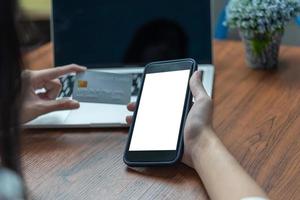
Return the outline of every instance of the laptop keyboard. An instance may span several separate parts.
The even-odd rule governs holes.
[[[73,90],[74,85],[75,77],[74,75],[68,75],[60,78],[60,81],[62,85],[62,89],[59,95],[58,96],[59,98],[70,97],[72,96]],[[137,96],[141,87],[142,79],[143,74],[132,74],[133,79],[132,83],[131,94],[133,96]]]

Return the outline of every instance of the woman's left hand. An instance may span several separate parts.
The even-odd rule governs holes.
[[[184,136],[184,152],[182,161],[190,167],[194,167],[192,156],[195,148],[205,146],[205,142],[202,141],[208,138],[216,138],[212,129],[212,103],[211,99],[207,94],[202,84],[201,79],[201,73],[198,71],[193,74],[190,80],[190,88],[192,93],[195,100],[194,104],[190,110],[185,123]],[[133,111],[137,108],[135,103],[131,103],[127,107],[128,111]],[[126,120],[128,124],[132,124],[132,116],[127,116]]]
[[[37,71],[25,70],[22,74],[23,83],[27,92],[24,95],[24,99],[22,107],[23,109],[21,113],[21,122],[25,123],[32,120],[41,115],[54,111],[62,110],[75,109],[79,108],[79,103],[73,100],[65,99],[56,100],[57,97],[61,90],[61,84],[58,78],[61,76],[72,73],[79,73],[85,71],[87,68],[80,66],[72,64],[72,65]],[[45,92],[37,94],[36,90],[44,88]],[[26,86],[24,83],[27,83]]]

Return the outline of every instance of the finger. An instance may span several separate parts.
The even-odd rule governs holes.
[[[45,90],[46,88],[46,93],[43,95],[48,99],[52,99],[50,100],[56,99],[61,90],[62,86],[60,81],[58,80],[60,79],[53,79],[55,80],[48,81],[44,86]]]
[[[195,102],[196,101],[204,97],[206,97],[208,96],[203,86],[201,79],[201,73],[200,71],[196,71],[192,76],[190,80],[190,88],[194,98],[195,98]]]
[[[128,125],[131,125],[133,120],[132,116],[126,116],[126,121]]]
[[[128,110],[133,112],[134,110],[135,112],[136,106],[136,102],[132,102],[131,104],[130,102],[127,106],[127,108]]]
[[[84,72],[86,69],[86,67],[81,66],[73,64],[70,65],[59,67],[48,69],[43,70],[39,71],[39,78],[43,80],[51,80],[56,79],[64,75],[72,73],[77,73]]]
[[[61,99],[59,100],[55,100],[43,101],[43,108],[42,113],[44,114],[55,111],[65,110],[69,110],[78,109],[80,106],[79,102],[78,102],[74,100],[65,99]]]

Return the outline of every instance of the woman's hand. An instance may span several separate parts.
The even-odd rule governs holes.
[[[210,98],[205,91],[202,85],[201,78],[200,80],[201,74],[199,71],[195,72],[190,80],[190,88],[194,97],[195,102],[190,111],[187,118],[184,131],[184,149],[183,162],[189,166],[193,167],[192,157],[194,149],[198,146],[204,144],[200,141],[204,140],[202,135],[208,136],[214,133],[210,130],[212,130],[212,103]],[[135,111],[135,103],[130,103],[127,107],[129,111]],[[126,119],[127,123],[130,124],[132,123],[132,116],[127,116]]]
[[[182,161],[190,167],[194,167],[193,160],[193,155],[197,150],[196,148],[200,147],[205,145],[205,138],[209,137],[214,136],[212,129],[212,103],[211,99],[207,94],[202,84],[201,78],[201,73],[198,71],[193,74],[190,80],[190,88],[194,98],[194,103],[192,107],[189,112],[186,122],[184,132],[184,153]]]
[[[135,102],[131,102],[133,103],[129,103],[127,106],[127,109],[132,112],[134,112],[136,108],[136,103]],[[133,116],[127,116],[126,119],[127,124],[130,124],[128,125],[132,124],[132,122]]]
[[[71,73],[77,73],[85,71],[87,68],[80,66],[72,64],[72,65],[37,71],[25,70],[22,74],[22,78],[26,91],[24,95],[23,110],[21,114],[21,122],[25,123],[32,120],[41,115],[54,111],[71,109],[75,109],[79,108],[79,103],[73,100],[65,99],[56,100],[57,97],[61,90],[61,84],[58,78],[61,76]],[[37,94],[36,90],[44,88],[45,92]]]
[[[211,100],[205,91],[202,85],[199,72],[195,72],[190,81],[190,88],[194,96],[195,102],[190,111],[187,118],[184,131],[184,153],[182,161],[189,166],[194,168],[202,180],[211,199],[242,199],[246,197],[263,197],[264,199],[268,199],[265,193],[246,172],[229,152],[213,131],[212,126],[212,104]],[[134,104],[129,104],[128,109],[132,111],[136,108]],[[132,117],[127,117],[127,122],[132,123]]]

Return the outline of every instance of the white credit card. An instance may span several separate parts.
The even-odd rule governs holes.
[[[80,102],[100,103],[113,104],[122,104],[124,105],[129,103],[131,95],[132,78],[132,74],[121,74],[101,72],[89,71],[85,71],[87,72],[80,73],[76,75],[73,91],[73,99],[74,99]]]

